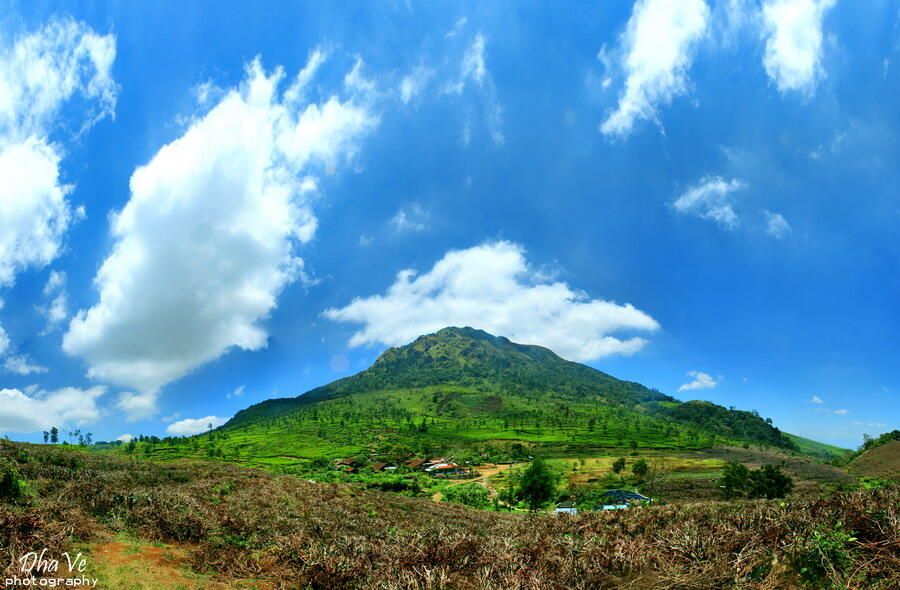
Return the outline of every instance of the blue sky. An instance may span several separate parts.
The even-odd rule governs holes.
[[[77,428],[105,441],[126,434],[187,434],[263,399],[295,395],[368,366],[384,349],[445,325],[469,324],[521,341],[549,346],[564,356],[680,397],[757,410],[787,431],[846,446],[858,445],[862,436],[900,427],[898,228],[900,224],[900,9],[892,1],[768,0],[648,0],[639,2],[479,3],[221,3],[3,3],[0,12],[0,125],[0,433],[32,442],[48,427]]]

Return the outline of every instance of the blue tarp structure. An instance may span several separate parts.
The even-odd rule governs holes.
[[[635,492],[623,490],[609,490],[601,495],[611,500],[611,502],[619,505],[624,504],[630,501],[632,502],[647,501],[651,499]]]

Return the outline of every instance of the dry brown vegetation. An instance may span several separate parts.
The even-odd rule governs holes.
[[[14,557],[39,546],[60,552],[75,545],[97,548],[122,531],[142,541],[172,544],[195,572],[223,585],[252,578],[265,588],[493,588],[514,589],[590,588],[677,589],[833,587],[897,589],[900,578],[900,493],[894,488],[774,501],[676,503],[630,510],[569,516],[504,514],[365,490],[344,484],[320,484],[229,465],[200,463],[164,465],[34,445],[3,443],[0,454],[15,463],[35,494],[20,504],[0,503],[0,545],[10,570]]]
[[[852,473],[863,476],[893,479],[900,480],[900,441],[892,441],[885,444],[874,447],[852,461],[848,467]]]

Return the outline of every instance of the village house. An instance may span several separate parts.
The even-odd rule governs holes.
[[[423,465],[427,462],[423,459],[411,459],[405,463],[405,466],[411,469],[418,470],[424,469]]]
[[[380,472],[396,470],[396,466],[392,463],[388,462],[378,462],[371,464],[372,471]]]
[[[358,460],[355,458],[343,458],[335,460],[335,469],[342,471],[346,473],[355,473],[357,470]]]
[[[434,464],[426,468],[425,471],[433,475],[441,476],[465,474],[467,472],[457,464],[450,462],[443,462]]]

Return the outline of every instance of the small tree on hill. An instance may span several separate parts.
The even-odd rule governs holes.
[[[58,428],[54,426],[50,430],[50,442],[54,444],[58,443],[58,432],[59,434]]]
[[[644,459],[640,459],[634,463],[632,467],[632,471],[639,479],[643,479],[647,474],[649,470],[649,467],[647,463]]]
[[[617,474],[621,473],[624,469],[626,465],[626,458],[621,457],[612,463],[612,471]]]
[[[781,472],[780,467],[773,465],[764,465],[761,469],[750,471],[748,478],[748,496],[751,498],[764,498],[768,499],[781,498],[785,497],[792,491],[793,485],[792,478]]]
[[[530,511],[535,511],[553,499],[556,493],[556,478],[544,461],[539,458],[535,458],[523,474],[517,496],[528,505]]]

